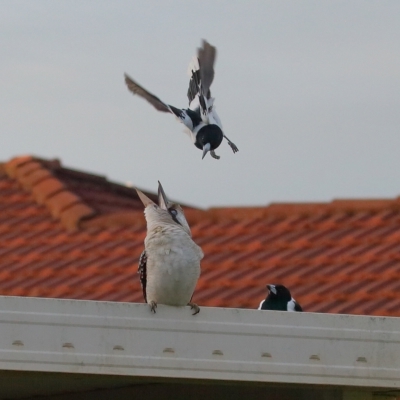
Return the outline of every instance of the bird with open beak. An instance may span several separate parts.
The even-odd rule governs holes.
[[[175,115],[185,126],[190,137],[196,147],[203,151],[202,159],[209,151],[213,158],[217,159],[221,158],[215,154],[215,149],[219,147],[224,137],[235,154],[238,150],[235,144],[231,142],[223,132],[221,122],[216,112],[214,104],[215,99],[211,97],[210,87],[214,78],[214,63],[216,56],[216,48],[203,39],[202,47],[198,49],[198,56],[194,57],[189,66],[189,77],[190,75],[189,88],[187,94],[189,102],[189,108],[185,109],[180,109],[165,103],[141,86],[125,73],[125,82],[129,90],[133,93],[145,99],[159,111],[171,113]]]
[[[203,253],[200,247],[192,240],[190,228],[180,205],[170,202],[167,197],[159,181],[158,194],[158,205],[136,188],[138,195],[145,207],[144,212],[147,224],[147,234],[144,242],[145,248],[140,257],[138,270],[145,300],[150,306],[151,311],[155,313],[158,303],[173,306],[184,306],[189,305],[194,311],[193,315],[197,314],[200,310],[198,306],[191,302],[192,296],[200,274],[200,262],[203,257]]]

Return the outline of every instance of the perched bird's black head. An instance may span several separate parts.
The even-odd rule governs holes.
[[[277,284],[279,285],[269,285],[265,286],[267,287],[269,291],[268,298],[289,301],[293,298],[292,297],[290,292],[285,286]]]
[[[265,300],[261,301],[258,310],[271,310],[290,311],[294,311],[301,312],[302,308],[292,297],[290,292],[285,286],[281,285],[276,285],[270,284],[266,286],[269,292]]]
[[[206,155],[208,151],[216,149],[221,143],[223,139],[223,133],[219,126],[214,124],[210,124],[201,128],[196,135],[196,139],[195,146],[203,151],[203,155],[202,159]]]

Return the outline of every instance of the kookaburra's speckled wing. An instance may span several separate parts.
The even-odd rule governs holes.
[[[139,259],[138,271],[142,288],[144,298],[147,303],[146,287],[147,281],[147,273],[146,269],[147,259],[146,251],[144,250],[141,254],[140,258]]]

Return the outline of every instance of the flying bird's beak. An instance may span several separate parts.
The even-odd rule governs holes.
[[[276,285],[266,285],[266,286],[270,292],[271,292],[276,295],[277,293],[275,286]]]
[[[138,195],[140,199],[146,208],[149,205],[155,204],[151,199],[146,196],[146,195],[136,188],[135,188]]]
[[[158,187],[158,197],[160,209],[161,208],[165,210],[168,210],[170,203],[168,199],[160,182],[159,180],[158,182],[159,186]]]
[[[203,150],[203,154],[202,159],[204,159],[204,158],[208,151],[209,153],[211,145],[210,143],[206,143],[208,144],[204,145]]]

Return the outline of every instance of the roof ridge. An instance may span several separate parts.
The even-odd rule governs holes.
[[[11,178],[16,180],[19,184],[33,195],[37,203],[46,206],[54,218],[58,218],[68,230],[75,230],[83,227],[104,225],[104,227],[121,225],[126,226],[133,221],[133,216],[137,217],[137,213],[133,209],[131,214],[127,211],[103,215],[89,203],[76,193],[63,178],[71,177],[78,180],[87,181],[97,184],[109,191],[136,198],[135,188],[108,181],[106,177],[63,167],[59,159],[48,160],[28,155],[15,157],[2,165],[2,170]],[[400,211],[400,197],[393,199],[335,199],[329,202],[292,202],[270,203],[269,205],[237,207],[212,207],[206,210],[192,208],[184,205],[186,215],[189,223],[193,224],[210,222],[214,223],[235,222],[239,221],[252,223],[256,220],[275,219],[277,223],[289,217],[293,218],[315,216],[330,216],[334,214],[341,214],[345,217],[361,212],[373,214],[383,211]],[[157,195],[152,193],[144,192],[152,199],[157,202]],[[128,216],[125,222],[122,215]],[[86,224],[79,225],[84,219]],[[87,220],[96,220],[92,224]]]
[[[15,180],[26,190],[32,193],[35,200],[38,204],[46,206],[54,218],[59,219],[63,226],[70,231],[79,230],[81,221],[96,215],[96,211],[85,203],[81,198],[71,191],[53,174],[52,169],[62,166],[58,159],[46,161],[32,156],[19,156],[14,158],[3,164],[4,170],[8,177]]]
[[[104,185],[108,189],[110,189],[114,192],[125,195],[132,196],[135,198],[138,198],[135,187],[120,183],[109,181],[105,175],[100,175],[82,171],[77,169],[69,168],[62,165],[58,159],[50,160],[39,158],[35,158],[35,160],[39,161],[45,168],[50,170],[55,176],[61,173],[67,177],[72,177],[79,180],[88,181],[98,184]],[[157,194],[152,193],[142,190],[148,197],[154,201],[157,201],[158,197]]]
[[[383,211],[400,211],[400,197],[392,199],[335,199],[329,202],[316,202],[270,203],[269,205],[261,206],[218,207],[212,207],[205,211],[197,210],[190,211],[193,218],[208,215],[209,218],[216,221],[224,220],[225,215],[235,220],[252,219],[271,217],[305,216],[316,215],[331,215],[337,213],[342,213],[350,216],[359,212],[375,213]]]

